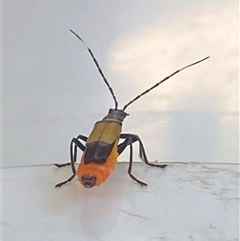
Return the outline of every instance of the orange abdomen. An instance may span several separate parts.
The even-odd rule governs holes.
[[[112,150],[105,163],[97,163],[93,161],[87,164],[84,162],[85,152],[83,153],[80,164],[79,165],[77,171],[78,180],[82,183],[82,177],[87,175],[88,176],[95,176],[96,178],[96,183],[95,185],[97,186],[104,182],[113,171],[115,167],[117,160],[118,155],[117,148],[118,141],[116,141]]]

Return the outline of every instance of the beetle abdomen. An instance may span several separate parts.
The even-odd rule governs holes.
[[[118,155],[117,148],[118,141],[116,141],[112,149],[110,154],[105,161],[106,162],[100,163],[95,162],[97,161],[92,160],[88,163],[85,162],[85,157],[86,151],[83,156],[80,164],[77,170],[77,173],[78,179],[84,186],[88,188],[99,185],[107,179],[108,177],[113,171],[115,167],[117,160]]]

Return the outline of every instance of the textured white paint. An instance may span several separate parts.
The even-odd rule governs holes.
[[[114,172],[106,182],[98,188],[84,189],[76,179],[71,183],[59,189],[53,188],[56,183],[62,181],[71,175],[70,167],[60,170],[53,166],[41,166],[3,169],[3,217],[1,225],[3,229],[3,241],[19,240],[44,241],[56,240],[63,241],[68,240],[75,241],[111,241],[115,240],[144,241],[239,241],[239,164],[214,164],[172,163],[164,170],[145,166],[143,163],[135,163],[133,169],[135,175],[148,183],[146,188],[140,186],[131,180],[126,172],[127,168],[127,163],[119,163]]]

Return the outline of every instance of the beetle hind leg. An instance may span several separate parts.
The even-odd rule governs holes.
[[[59,168],[66,166],[68,166],[72,164],[69,162],[67,163],[59,164],[55,163],[54,165]]]
[[[133,174],[128,172],[129,176],[131,177],[133,181],[135,181],[142,186],[147,186],[147,184],[143,182],[136,178]]]
[[[76,171],[75,164],[77,160],[77,148],[82,149],[80,150],[85,151],[86,147],[78,140],[80,139],[86,141],[87,139],[87,137],[80,135],[76,138],[73,138],[70,145],[70,157],[71,161],[70,163],[60,164],[54,164],[58,167],[61,167],[69,165],[71,165],[72,169],[73,175],[65,181],[61,182],[54,186],[56,187],[60,187],[65,184],[73,180],[76,175]]]
[[[137,141],[139,142],[139,155],[142,160],[149,166],[156,167],[164,168],[168,165],[164,164],[159,164],[151,163],[148,161],[146,153],[142,141],[141,143],[141,139],[136,135],[130,134],[122,134],[124,133],[120,134],[120,138],[125,139],[123,142],[118,145],[118,151],[119,155],[123,152],[128,145],[130,146],[130,155],[129,162],[128,173],[131,178],[138,183],[143,186],[147,186],[147,184],[143,182],[138,179],[132,174],[133,156],[133,151],[132,144]]]
[[[148,166],[155,167],[165,168],[167,165],[168,164],[160,164],[150,163],[147,158],[147,157],[143,144],[140,139],[139,137],[138,141],[139,141],[140,157]]]
[[[79,142],[77,144],[75,143],[83,152],[85,150],[85,146],[79,141],[79,139],[85,141],[86,143],[87,138],[86,136],[80,135],[76,138],[72,138],[78,141],[75,142]],[[66,162],[68,163],[59,164],[55,163],[54,165],[59,168],[67,166],[70,166],[71,164],[71,162]]]
[[[133,143],[137,141],[139,142],[139,155],[140,157],[148,166],[155,167],[165,168],[168,165],[166,164],[160,164],[150,163],[148,160],[145,149],[144,148],[143,144],[139,136],[132,134],[124,134],[124,133],[120,135],[120,138],[123,138],[128,139],[126,138],[131,137]],[[126,147],[125,143],[126,139],[124,142],[119,145],[119,151],[122,152]]]
[[[70,178],[65,181],[62,182],[55,185],[56,189],[58,187],[60,187],[65,184],[73,180],[76,174],[73,174]]]
[[[129,162],[128,173],[132,180],[135,181],[142,186],[147,186],[147,184],[145,182],[141,181],[135,177],[132,173],[133,157],[133,152],[132,143],[136,141],[134,140],[132,140],[131,136],[127,136],[124,142],[120,144],[119,143],[118,150],[119,154],[121,154],[124,149],[129,145],[130,147],[130,155]],[[121,137],[122,133],[120,136],[120,138],[124,138],[125,137]]]

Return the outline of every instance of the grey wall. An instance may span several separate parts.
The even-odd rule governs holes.
[[[93,50],[105,74],[115,91],[121,107],[127,102],[141,92],[177,69],[206,56],[211,55],[210,59],[177,75],[131,106],[126,110],[131,114],[124,123],[124,132],[139,134],[145,144],[150,160],[171,161],[230,162],[239,162],[238,78],[238,1],[232,1],[142,1],[19,1],[3,1],[2,73],[3,125],[3,166],[39,165],[48,163],[65,162],[69,160],[69,144],[72,137],[82,134],[88,135],[95,121],[101,119],[113,104],[111,97],[85,48],[68,30],[70,28],[77,32]],[[118,159],[126,161],[128,157],[127,151]],[[138,159],[136,150],[135,161]]]

